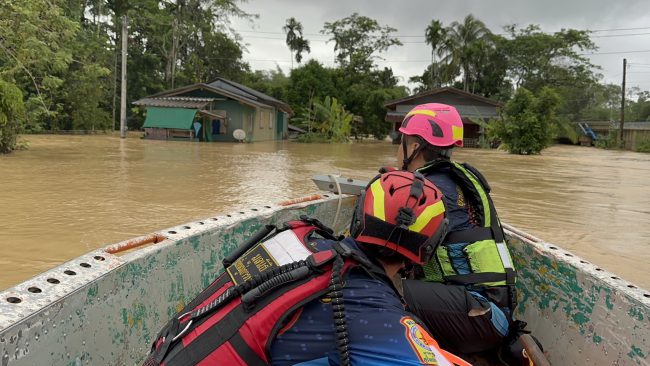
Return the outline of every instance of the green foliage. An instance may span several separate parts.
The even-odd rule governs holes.
[[[638,140],[633,151],[645,153],[650,153],[650,138],[646,138]]]
[[[24,110],[23,97],[21,91],[14,85],[0,79],[0,153],[9,153],[15,149],[17,136],[21,131],[22,125],[22,119],[24,115]]]
[[[452,70],[456,69],[461,71],[463,76],[463,89],[469,92],[472,79],[476,80],[476,69],[478,69],[481,62],[480,56],[486,57],[486,51],[493,46],[491,39],[492,34],[482,21],[475,18],[471,14],[466,16],[462,23],[458,22],[452,22],[446,30],[446,37],[439,51],[445,55],[443,61],[450,66]]]
[[[323,138],[329,142],[347,142],[351,132],[351,124],[354,118],[353,114],[345,110],[345,107],[335,98],[328,96],[322,101],[317,100],[313,101],[311,108],[303,118],[306,118],[306,122],[309,127],[309,133],[299,141],[306,142],[322,142]]]
[[[337,54],[337,60],[339,64],[353,71],[366,71],[372,68],[373,60],[373,54],[385,51],[391,47],[402,45],[401,41],[390,35],[398,30],[389,26],[382,26],[374,19],[354,13],[350,16],[333,22],[326,22],[321,33],[331,35],[330,41],[334,41],[335,45],[334,50]]]
[[[605,149],[616,149],[619,147],[618,136],[618,132],[613,130],[610,130],[606,136],[600,136],[600,138],[593,143],[597,147]]]
[[[488,132],[491,137],[501,140],[508,151],[514,154],[538,154],[549,145],[557,133],[558,120],[556,114],[556,110],[560,100],[556,92],[549,88],[543,88],[537,96],[524,88],[520,88],[506,105],[501,120],[492,121],[488,127]]]
[[[286,43],[290,50],[295,54],[295,58],[296,62],[300,64],[302,60],[302,53],[305,52],[310,53],[311,51],[308,40],[304,39],[302,32],[303,31],[302,24],[293,17],[287,19],[283,30],[286,34]]]

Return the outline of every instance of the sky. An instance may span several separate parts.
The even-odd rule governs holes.
[[[636,86],[644,90],[650,90],[650,0],[537,0],[453,0],[449,1],[429,0],[329,0],[325,1],[265,0],[251,0],[240,5],[245,11],[259,15],[258,19],[251,21],[236,19],[231,24],[242,37],[247,49],[244,58],[256,70],[269,70],[279,67],[287,74],[292,66],[290,52],[285,43],[285,37],[282,28],[287,18],[294,17],[303,24],[305,38],[310,41],[311,53],[304,56],[304,61],[313,58],[328,66],[334,66],[334,42],[326,42],[329,37],[320,33],[325,22],[331,22],[348,16],[355,12],[375,19],[382,25],[388,25],[398,30],[395,34],[405,44],[378,55],[385,60],[377,60],[377,65],[391,67],[400,80],[400,84],[407,85],[409,77],[422,74],[430,59],[431,49],[424,41],[424,29],[434,19],[442,21],[445,26],[470,14],[481,20],[495,33],[502,33],[504,25],[515,24],[519,25],[538,24],[546,33],[566,28],[593,30],[592,39],[598,47],[597,54],[589,56],[593,64],[603,67],[596,71],[602,74],[605,82],[621,84],[624,57],[628,59],[627,88]]]

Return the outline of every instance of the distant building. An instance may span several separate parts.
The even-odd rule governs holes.
[[[219,78],[209,83],[199,83],[163,92],[138,100],[132,104],[146,108],[146,118],[143,126],[146,139],[163,139],[230,142],[236,140],[233,135],[234,130],[243,130],[246,135],[245,140],[249,142],[286,139],[288,135],[288,117],[294,114],[289,105],[268,95],[229,80]]]
[[[407,97],[400,99],[386,102],[385,106],[388,110],[384,120],[394,124],[393,130],[397,132],[406,114],[416,105],[428,103],[438,103],[447,104],[455,107],[458,111],[462,118],[464,126],[464,145],[468,147],[477,147],[480,135],[485,131],[474,121],[479,120],[485,121],[499,116],[497,109],[501,107],[502,103],[481,96],[450,87],[443,87],[434,89]]]

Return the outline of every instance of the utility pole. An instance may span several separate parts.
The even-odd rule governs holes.
[[[126,84],[127,62],[127,52],[128,30],[128,18],[125,14],[122,18],[122,53],[121,76],[121,99],[120,122],[120,137],[125,139],[126,135],[126,107],[127,91]]]
[[[624,57],[623,64],[623,72],[622,87],[621,110],[620,115],[619,138],[619,144],[621,148],[625,148],[625,144],[623,138],[624,127],[625,113],[625,97],[626,75],[627,61]]]

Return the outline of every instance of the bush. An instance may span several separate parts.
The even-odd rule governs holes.
[[[646,137],[638,141],[637,142],[633,151],[645,153],[650,153],[650,138]]]
[[[514,96],[506,105],[504,109],[504,114],[500,120],[491,121],[488,125],[488,135],[491,140],[501,140],[504,146],[511,154],[538,154],[545,148],[549,146],[558,129],[559,121],[555,113],[560,100],[556,92],[549,88],[543,88],[537,97],[525,88],[519,88]]]
[[[600,138],[594,142],[594,145],[599,148],[608,149],[614,149],[618,148],[618,132],[613,130],[610,130],[606,136],[600,136]]]
[[[22,93],[14,84],[0,80],[0,153],[9,153],[16,148],[17,135],[22,131],[22,119],[24,112],[24,106]]]
[[[327,143],[332,142],[326,134],[313,132],[309,132],[298,136],[296,140],[297,142],[306,143]]]

